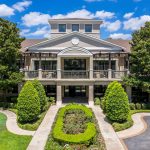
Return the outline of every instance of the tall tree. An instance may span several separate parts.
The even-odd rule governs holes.
[[[18,63],[19,55],[20,55],[19,50],[21,47],[21,43],[24,39],[25,38],[21,38],[19,34],[19,30],[15,24],[4,19],[0,18],[0,90],[4,90],[4,96],[7,90],[7,89],[11,89],[11,87],[21,81],[22,77],[22,76],[19,72],[19,68],[17,64]]]
[[[132,40],[130,44],[131,44],[131,49],[130,64],[131,62],[130,73],[131,73],[130,76],[125,78],[124,80],[125,84],[138,87],[142,89],[144,91],[146,91],[150,93],[150,22],[146,22],[144,27],[141,27],[141,29],[137,31],[135,31],[132,35]]]

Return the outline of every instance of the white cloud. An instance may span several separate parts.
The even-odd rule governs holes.
[[[31,33],[30,29],[23,29],[20,34],[21,36],[28,37],[36,37],[40,36],[45,38],[49,38],[50,36],[50,30],[49,26],[43,26],[45,27],[37,28],[36,31],[32,32]]]
[[[30,31],[30,29],[22,29],[20,33],[21,36],[25,37]]]
[[[118,20],[114,21],[116,22],[111,22],[105,21],[102,25],[101,27],[107,28],[105,29],[110,32],[118,31],[119,30],[121,26],[121,22]]]
[[[102,19],[110,19],[114,17],[115,13],[111,12],[103,11],[105,10],[100,11],[96,11],[96,13],[93,13],[85,9],[80,9],[82,10],[78,10],[71,12],[70,12],[64,15],[62,14],[53,15],[52,18],[55,19],[70,18],[86,18],[91,19],[95,18]]]
[[[134,12],[130,12],[123,15],[125,16],[122,16],[126,19],[127,19],[131,18],[134,14]]]
[[[124,26],[124,29],[127,30],[136,30],[140,29],[140,27],[144,26],[144,25],[146,21],[150,21],[150,15],[143,15],[143,16],[132,18],[131,18],[128,20],[123,22]]]
[[[32,4],[32,1],[30,1],[24,0],[26,1],[18,2],[12,6],[14,9],[19,11],[20,12],[24,11],[26,8]]]
[[[42,25],[48,24],[48,19],[50,19],[51,18],[49,14],[43,14],[39,12],[30,12],[30,13],[25,15],[21,18],[23,22],[24,25],[29,27],[33,26]]]
[[[112,12],[108,12],[103,10],[101,11],[97,11],[95,15],[96,18],[103,19],[107,19],[105,18],[110,19],[114,17],[115,13]]]
[[[127,39],[131,39],[131,35],[129,34],[117,33],[113,33],[115,34],[110,34],[110,36],[109,37],[113,39],[122,39],[126,40]]]
[[[89,19],[95,18],[95,15],[89,11],[85,9],[80,9],[82,10],[78,10],[71,12],[70,12],[65,15],[61,14],[54,15],[53,14],[52,19],[56,19],[69,18],[91,18]]]
[[[0,7],[0,17],[5,17],[14,15],[14,9],[13,9],[10,7],[4,4],[1,4]]]

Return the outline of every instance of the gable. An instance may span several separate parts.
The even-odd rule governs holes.
[[[93,50],[91,49],[108,50],[122,50],[123,48],[119,46],[109,42],[99,39],[95,38],[85,34],[82,34],[78,32],[72,32],[72,33],[64,35],[64,36],[59,37],[45,41],[33,46],[28,48],[28,50],[51,50],[53,49],[58,50],[56,49],[61,50],[70,47],[75,46],[72,42],[72,39],[76,38],[77,40],[78,38],[78,44],[76,46],[81,47],[83,48]]]

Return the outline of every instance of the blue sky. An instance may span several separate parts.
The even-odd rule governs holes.
[[[49,37],[50,33],[50,28],[48,24],[47,20],[53,18],[58,18],[75,17],[97,19],[103,20],[103,24],[101,27],[101,38],[105,39],[110,37],[115,39],[119,38],[126,39],[130,39],[132,31],[138,30],[142,26],[143,26],[146,21],[150,21],[150,6],[149,8],[150,0],[0,0],[0,16],[11,21],[15,22],[21,31],[21,36],[25,36],[27,38],[42,38]]]

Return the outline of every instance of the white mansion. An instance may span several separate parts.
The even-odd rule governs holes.
[[[87,102],[91,104],[93,103],[95,97],[102,97],[107,85],[112,81],[116,80],[122,83],[122,77],[128,75],[129,65],[128,57],[130,50],[129,41],[117,40],[102,40],[100,37],[100,26],[103,22],[99,20],[85,19],[74,18],[70,19],[52,19],[48,21],[51,27],[51,38],[48,40],[32,40],[28,39],[23,42],[21,52],[22,50],[21,68],[20,70],[24,72],[24,80],[31,80],[36,79],[40,80],[45,87],[47,95],[56,97],[57,104],[61,104],[63,102]],[[131,98],[131,87],[125,87],[130,100]]]

